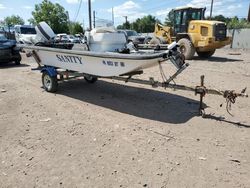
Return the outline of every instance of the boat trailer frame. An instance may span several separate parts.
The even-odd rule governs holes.
[[[160,87],[165,89],[168,88],[172,89],[177,90],[189,91],[194,92],[195,95],[199,95],[200,99],[199,100],[199,107],[198,112],[201,116],[205,115],[205,110],[203,102],[205,95],[209,94],[222,96],[226,99],[227,105],[227,110],[229,114],[231,114],[229,111],[231,107],[232,106],[230,105],[235,103],[237,97],[247,97],[249,96],[245,93],[246,89],[247,88],[243,89],[240,93],[238,93],[233,90],[227,90],[221,91],[223,90],[210,89],[205,87],[204,82],[205,77],[204,75],[200,76],[200,85],[198,86],[190,86],[182,85],[174,83],[170,83],[173,79],[183,71],[187,66],[185,66],[181,69],[180,69],[172,76],[165,82],[161,82],[157,81],[152,77],[151,77],[147,80],[132,78],[133,74],[134,75],[142,74],[144,72],[138,72],[132,73],[126,77],[125,76],[121,76],[109,77],[103,79],[108,79],[127,82],[135,83],[143,85],[148,85],[154,87],[152,88],[156,88]],[[69,80],[74,79],[81,77],[87,78],[89,76],[94,77],[94,76],[89,75],[72,71],[64,70],[57,69],[53,67],[49,67],[45,66],[47,67],[42,67],[42,69],[38,68],[43,71],[42,72],[46,71],[53,76],[57,78],[57,81],[62,82]],[[90,83],[94,83],[95,81],[94,82],[90,82]]]
[[[154,88],[161,87],[165,89],[170,88],[176,90],[181,90],[194,92],[195,95],[199,95],[200,97],[199,103],[199,107],[198,111],[201,116],[205,115],[205,109],[203,103],[204,98],[206,94],[218,95],[223,96],[226,100],[227,105],[226,106],[227,112],[231,115],[230,111],[231,105],[235,103],[237,97],[249,97],[246,93],[246,87],[239,93],[235,92],[235,90],[222,90],[210,89],[205,87],[204,83],[205,75],[200,76],[200,86],[189,86],[181,85],[174,83],[169,83],[172,81],[184,70],[190,65],[186,63],[180,68],[171,76],[167,80],[163,82],[155,81],[153,77],[150,77],[149,80],[137,79],[131,77],[143,73],[143,71],[139,71],[128,73],[124,75],[111,77],[100,77],[100,78],[109,79],[127,82],[135,83],[145,85],[149,85]],[[37,63],[39,68],[33,70],[41,70],[41,72],[44,72],[55,79],[57,88],[57,81],[62,81],[73,79],[80,77],[84,77],[89,83],[94,83],[98,77],[94,75],[90,75],[73,71],[65,70],[61,70],[55,67],[47,66],[41,66],[41,61],[37,53],[33,49],[32,55]],[[87,79],[88,78],[95,78],[92,81]]]

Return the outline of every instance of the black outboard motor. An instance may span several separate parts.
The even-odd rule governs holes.
[[[179,44],[175,42],[171,43],[168,47],[168,55],[167,55],[170,60],[175,66],[178,69],[182,68],[182,67],[185,63],[185,56],[180,52],[179,48]]]

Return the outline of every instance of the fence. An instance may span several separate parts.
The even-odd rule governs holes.
[[[239,48],[246,49],[250,49],[250,29],[237,29],[233,30],[229,30],[228,32],[228,35],[233,37],[233,41],[231,45],[232,48]]]

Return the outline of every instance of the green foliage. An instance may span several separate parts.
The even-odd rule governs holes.
[[[212,17],[211,20],[221,21],[227,23],[228,24],[230,22],[231,18],[225,17],[222,15],[219,15]],[[207,19],[209,19],[208,17]]]
[[[149,16],[144,16],[138,23],[138,31],[145,33],[153,32],[154,30],[155,23],[159,22],[161,22],[154,17],[155,16],[147,15]]]
[[[118,24],[117,29],[126,29],[124,27],[124,23],[123,25],[119,25]]]
[[[36,23],[34,19],[35,18],[32,18],[28,19],[28,21],[31,25],[35,25]]]
[[[42,3],[38,4],[35,5],[35,9],[36,10],[32,11],[33,18],[29,19],[29,22],[33,24],[36,24],[42,21],[44,21],[53,29],[55,33],[68,33],[69,31],[68,13],[62,6],[57,3],[54,4],[48,0],[43,0]]]
[[[10,26],[19,25],[24,25],[24,21],[20,16],[16,15],[12,15],[12,16],[5,17],[3,23],[4,21],[4,25]]]
[[[166,18],[165,17],[165,22],[163,23],[167,26],[172,27],[174,24],[174,12],[172,9],[168,14]]]
[[[117,28],[118,29],[131,29],[131,25],[130,22],[126,21],[128,22],[123,23],[122,25],[118,25]]]
[[[233,17],[235,18],[232,18],[228,24],[228,29],[239,29],[246,28],[250,28],[250,23],[245,19],[238,19],[237,17]]]
[[[206,20],[212,20],[224,22],[227,24],[227,28],[230,29],[235,29],[250,28],[250,23],[245,19],[240,19],[237,17],[232,18],[226,17],[222,15],[216,15],[218,16],[214,16],[210,19],[209,17],[206,17]],[[173,26],[173,15],[171,10],[165,20],[164,24],[168,26]]]
[[[244,19],[240,19],[237,17],[230,18],[226,17],[225,17],[222,15],[217,15],[219,16],[215,16],[211,18],[211,20],[215,20],[225,22],[227,24],[227,28],[230,29],[235,29],[250,28],[250,23],[246,21],[248,20]]]
[[[76,34],[83,33],[84,29],[83,31],[83,28],[79,22],[70,22],[69,27],[70,34],[74,34],[72,35]]]
[[[146,33],[153,32],[154,30],[154,26],[156,22],[158,22],[160,21],[153,16],[149,15],[145,16],[143,18],[139,18],[135,21],[131,23],[127,22],[128,23],[123,23],[123,25],[120,25],[116,28],[119,29],[132,29],[138,31],[136,32]]]

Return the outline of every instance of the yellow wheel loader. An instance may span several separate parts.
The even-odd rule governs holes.
[[[205,8],[198,8],[186,7],[184,8],[174,9],[170,11],[169,15],[169,19],[170,19],[174,27],[164,26],[157,23],[155,26],[154,36],[149,43],[152,44],[169,44],[174,41],[176,41],[179,43],[181,52],[183,53],[186,59],[192,59],[196,51],[199,57],[205,58],[209,58],[214,54],[215,50],[231,43],[232,40],[231,37],[227,37],[227,28],[224,22],[208,20],[204,20]]]

